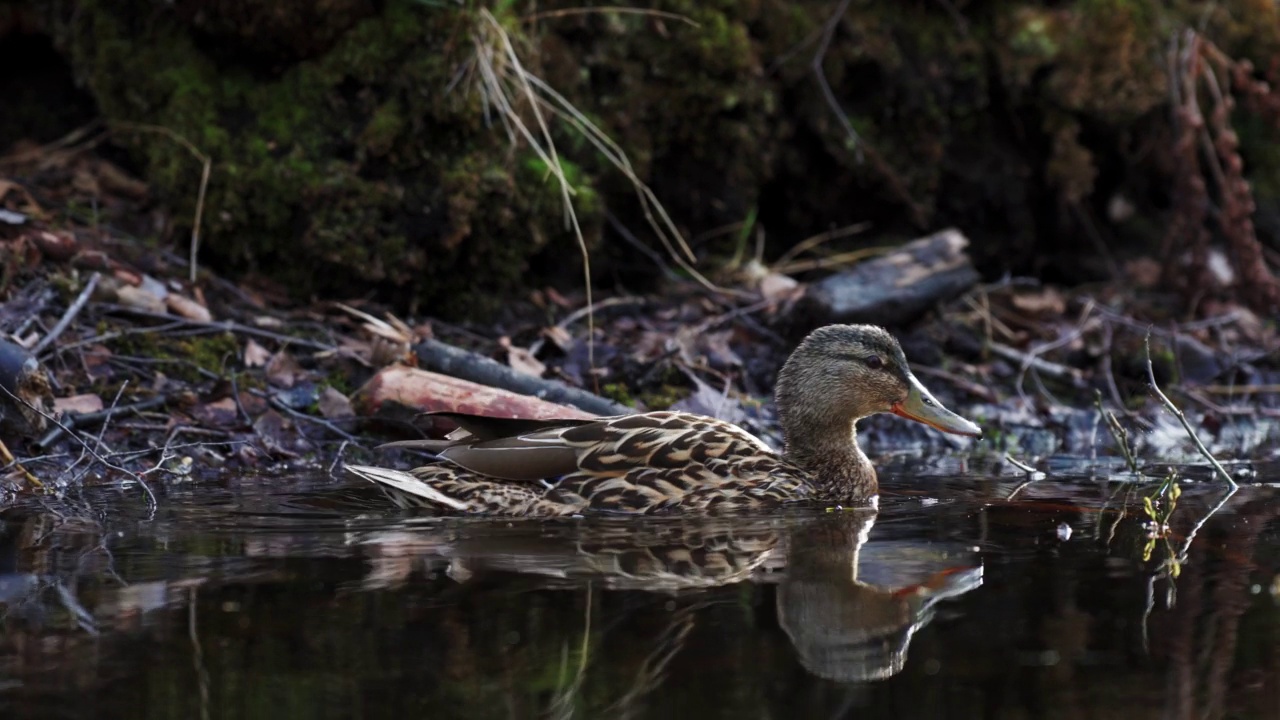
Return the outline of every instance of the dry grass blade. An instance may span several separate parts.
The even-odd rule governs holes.
[[[569,8],[537,12],[526,15],[521,21],[525,23],[534,23],[541,20],[592,14],[627,14],[640,15],[660,19],[667,19],[685,23],[696,28],[702,26],[687,16],[680,14],[652,9],[621,6],[602,6],[598,7]]]
[[[777,259],[776,264],[784,264],[794,259],[803,253],[807,252],[828,242],[862,233],[871,227],[871,222],[860,222],[816,234],[796,244]]]
[[[475,36],[476,56],[486,99],[495,103],[509,134],[516,133],[526,141],[556,179],[560,188],[566,219],[577,241],[584,266],[584,280],[587,306],[593,307],[590,256],[572,200],[575,193],[560,161],[557,150],[531,81],[532,75],[523,67],[509,35],[487,9],[481,9],[481,25]],[[538,136],[533,132],[512,103],[511,90],[525,97],[538,130]],[[589,364],[594,368],[594,315],[588,313],[588,348]],[[515,88],[508,88],[507,83],[513,84]]]
[[[695,268],[696,256],[651,188],[636,174],[628,156],[619,146],[557,91],[538,78],[530,76],[529,81],[545,95],[543,101],[547,109],[562,119],[568,125],[576,130],[622,174],[632,184],[648,223],[668,253],[686,273],[702,286],[712,292],[738,294],[713,283]]]

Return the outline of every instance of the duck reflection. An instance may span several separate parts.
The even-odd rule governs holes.
[[[425,563],[427,571],[442,571],[461,583],[505,572],[538,577],[551,586],[579,587],[588,582],[612,589],[667,593],[700,603],[699,590],[746,582],[775,585],[777,619],[806,671],[841,683],[888,678],[903,669],[911,636],[931,620],[936,602],[970,591],[982,583],[982,569],[972,554],[948,545],[935,545],[914,541],[868,541],[877,516],[875,510],[834,510],[816,516],[757,519],[691,518],[584,522],[564,535],[530,539],[527,534],[484,533],[483,526],[465,524],[446,532],[381,531],[350,538],[368,550],[373,567],[363,583],[366,590],[400,584]]]
[[[875,512],[840,512],[794,527],[789,536],[789,554],[786,573],[777,590],[778,621],[790,639],[802,665],[816,676],[843,682],[883,679],[902,671],[912,635],[932,619],[934,605],[942,599],[956,596],[978,587],[982,581],[981,565],[938,567],[949,560],[949,553],[936,547],[885,548],[907,552],[893,552],[872,556],[876,544],[866,542],[875,520]],[[861,568],[860,555],[868,549],[867,565],[896,561],[901,567]],[[886,584],[859,581],[860,574],[886,576]],[[915,575],[914,583],[896,584],[887,578]]]

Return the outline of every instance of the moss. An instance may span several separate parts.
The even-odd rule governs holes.
[[[596,12],[528,21],[529,12],[582,6],[577,0],[471,0],[467,3],[397,0],[376,4],[376,18],[343,13],[343,29],[318,32],[329,44],[325,52],[292,53],[287,64],[262,67],[228,54],[159,0],[84,0],[61,26],[62,41],[108,119],[163,126],[179,133],[216,161],[206,214],[206,257],[275,275],[299,294],[376,289],[385,297],[444,316],[475,314],[546,278],[532,271],[557,269],[563,281],[577,283],[577,269],[557,260],[576,257],[574,238],[564,224],[560,190],[537,155],[512,144],[475,87],[474,44],[480,8],[488,6],[529,66],[623,147],[637,176],[649,183],[688,238],[737,222],[754,212],[771,242],[786,244],[845,223],[872,221],[880,235],[837,241],[853,247],[952,223],[971,232],[975,257],[990,270],[1029,271],[1035,257],[1074,250],[1078,228],[1054,215],[1065,205],[1103,205],[1096,193],[1124,192],[1158,216],[1162,174],[1153,128],[1168,123],[1165,54],[1172,29],[1202,26],[1228,55],[1249,52],[1260,69],[1280,50],[1279,10],[1268,0],[1156,4],[1134,0],[971,3],[961,20],[939,3],[852,3],[821,63],[839,112],[813,79],[813,40],[833,11],[827,0],[656,0],[645,7],[687,17],[697,25],[643,13]],[[605,208],[644,240],[646,220],[629,181],[577,133],[558,125],[552,129],[589,243],[599,240]],[[181,220],[191,217],[200,167],[172,137],[149,131],[125,135],[144,164],[150,184]],[[1271,130],[1241,127],[1243,151],[1262,198],[1280,195],[1265,185],[1276,167]],[[733,254],[731,232],[696,248],[704,260]],[[632,259],[613,249],[621,276]],[[845,119],[865,143],[851,140]],[[609,269],[592,257],[599,277]]]
[[[271,273],[300,295],[337,290],[353,292],[352,284],[376,287],[391,299],[432,304],[445,314],[474,314],[497,304],[496,290],[519,286],[533,254],[553,241],[575,246],[559,215],[546,210],[558,203],[559,189],[547,183],[512,183],[521,169],[505,135],[485,125],[480,96],[464,86],[445,91],[473,50],[470,35],[476,8],[430,7],[402,0],[388,3],[381,14],[353,24],[325,54],[289,66],[273,77],[226,60],[214,62],[172,10],[144,0],[114,3],[89,0],[65,27],[64,43],[109,120],[161,126],[186,139],[214,161],[205,216],[206,258]],[[181,221],[192,216],[201,165],[164,132],[131,132],[128,139],[145,163],[149,180]],[[581,173],[587,230],[599,227],[589,217],[599,206]]]
[[[636,407],[636,401],[625,384],[619,383],[606,383],[601,388],[601,395],[618,403],[632,407]]]
[[[120,336],[106,343],[112,352],[124,356],[143,358],[161,362],[161,368],[165,374],[185,382],[198,383],[209,380],[200,370],[219,376],[225,376],[228,362],[233,362],[239,353],[239,345],[234,335],[228,332],[214,334],[176,337],[159,333],[139,333]]]
[[[671,384],[664,384],[656,390],[639,393],[638,398],[650,411],[665,410],[688,394],[687,389]]]

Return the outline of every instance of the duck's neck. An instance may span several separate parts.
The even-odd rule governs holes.
[[[786,437],[785,456],[809,473],[818,497],[829,501],[864,501],[877,493],[876,473],[869,459],[858,446],[854,422],[851,418],[848,423],[784,423]],[[792,431],[796,424],[800,425],[805,429]]]

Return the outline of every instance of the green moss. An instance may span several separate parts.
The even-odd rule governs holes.
[[[638,394],[639,399],[650,411],[665,410],[688,394],[688,390],[679,386],[664,383],[659,389]]]
[[[124,335],[107,342],[109,349],[117,355],[160,361],[160,368],[165,374],[185,382],[197,383],[209,380],[200,370],[219,376],[227,375],[227,365],[238,357],[239,345],[234,335],[228,332],[214,334],[176,337],[159,333],[139,333]]]
[[[85,1],[66,30],[66,44],[109,120],[165,127],[214,160],[205,213],[206,258],[268,272],[302,295],[368,285],[393,299],[430,304],[444,314],[473,314],[497,303],[496,291],[520,285],[532,255],[552,241],[575,247],[558,214],[559,189],[550,183],[512,183],[522,171],[505,135],[486,125],[480,95],[464,84],[445,92],[473,51],[470,31],[478,19],[474,8],[436,8],[400,0],[344,31],[330,51],[289,66],[272,78],[231,62],[210,60],[175,15],[144,0],[116,3]],[[145,163],[148,179],[180,220],[192,217],[201,164],[166,132],[142,131],[126,135]],[[577,172],[578,210],[588,231],[596,233],[599,202],[585,173]]]
[[[621,383],[607,383],[601,387],[601,394],[605,397],[624,405],[631,407],[635,407],[635,401],[626,385]]]

